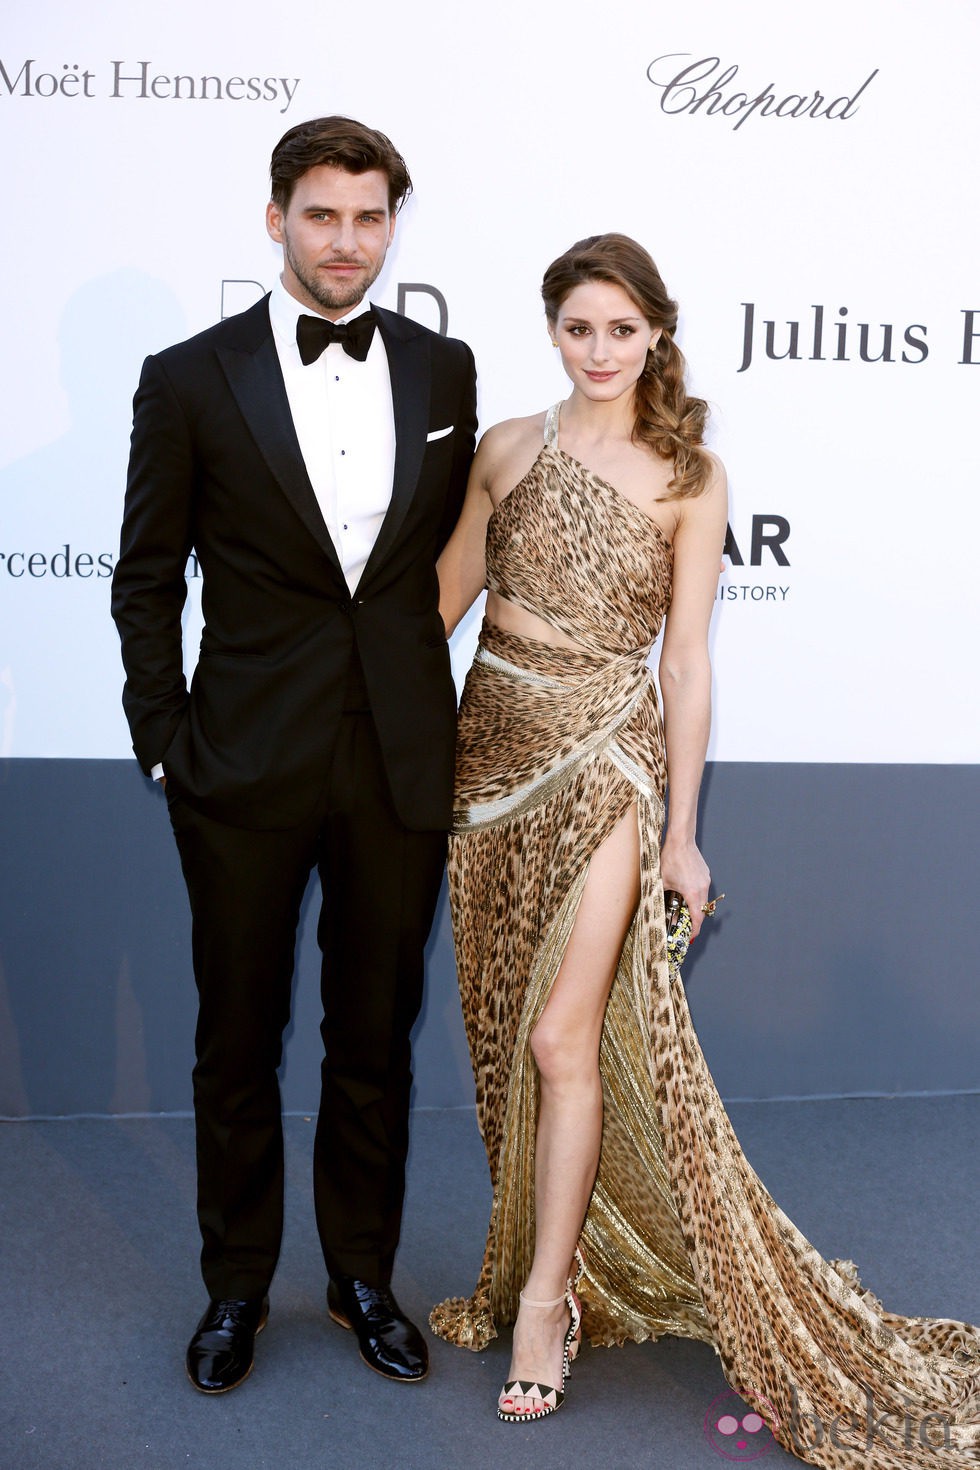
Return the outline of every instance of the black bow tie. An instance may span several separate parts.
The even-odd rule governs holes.
[[[363,362],[368,354],[376,324],[376,317],[370,309],[348,323],[334,323],[318,316],[300,315],[297,322],[296,339],[302,363],[308,365],[316,361],[327,346],[334,342],[339,342],[350,356]]]

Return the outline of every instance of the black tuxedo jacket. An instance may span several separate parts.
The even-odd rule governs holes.
[[[265,299],[250,309],[146,360],[136,397],[126,506],[111,599],[127,675],[123,699],[138,759],[146,772],[162,760],[171,793],[219,820],[242,827],[285,828],[306,818],[322,789],[354,650],[359,656],[396,809],[405,826],[419,830],[447,827],[450,817],[456,707],[448,651],[438,610],[435,560],[459,513],[475,439],[475,372],[469,347],[390,312],[376,308],[390,369],[396,439],[392,502],[360,582],[352,596],[317,504],[295,434]],[[201,564],[205,629],[190,692],[182,672],[181,614],[186,595],[185,566],[192,548]]]

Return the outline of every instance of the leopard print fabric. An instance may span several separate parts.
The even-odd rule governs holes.
[[[482,1270],[473,1295],[439,1303],[429,1320],[437,1335],[479,1351],[515,1313],[534,1249],[533,1186],[537,1077],[528,1041],[554,982],[588,875],[589,857],[627,811],[635,810],[641,845],[640,901],[610,992],[600,1050],[604,1111],[600,1168],[582,1232],[584,1327],[593,1345],[640,1341],[671,1333],[712,1343],[731,1386],[758,1410],[785,1449],[827,1470],[963,1470],[980,1465],[980,1331],[963,1323],[894,1316],[862,1288],[852,1262],[823,1260],[778,1207],[748,1166],[699,1048],[681,981],[668,967],[659,854],[665,774],[663,733],[647,657],[670,601],[671,548],[650,517],[557,447],[557,411],[551,410],[540,457],[492,516],[487,537],[488,585],[577,640],[574,652],[485,625],[461,704],[455,828],[449,866],[460,989],[476,1082],[478,1120],[489,1161],[494,1198]]]

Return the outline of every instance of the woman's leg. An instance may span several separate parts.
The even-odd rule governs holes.
[[[602,1095],[599,1068],[599,1046],[608,995],[639,895],[639,844],[636,809],[632,806],[594,853],[570,939],[550,995],[530,1040],[540,1079],[540,1099],[535,1152],[535,1252],[523,1295],[532,1301],[549,1301],[563,1294],[598,1167],[602,1122]],[[552,1308],[522,1307],[515,1322],[510,1379],[560,1385],[563,1341],[568,1325],[568,1309],[562,1300]],[[517,1395],[506,1405],[511,1412],[541,1409],[541,1400]]]

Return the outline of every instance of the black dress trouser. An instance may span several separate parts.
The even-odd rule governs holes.
[[[297,924],[310,871],[317,867],[323,896],[317,936],[322,955],[323,1044],[321,1099],[314,1145],[314,1194],[317,1224],[327,1269],[378,1285],[388,1284],[400,1232],[411,1083],[410,1032],[421,1005],[425,946],[437,900],[445,854],[445,833],[406,830],[394,811],[372,717],[362,709],[344,712],[320,803],[306,824],[286,830],[248,830],[210,820],[175,795],[170,808],[192,912],[193,960],[199,998],[194,1081],[202,1274],[211,1298],[259,1297],[268,1289],[279,1254],[283,1210],[283,1149],[278,1071],[289,1013]]]

